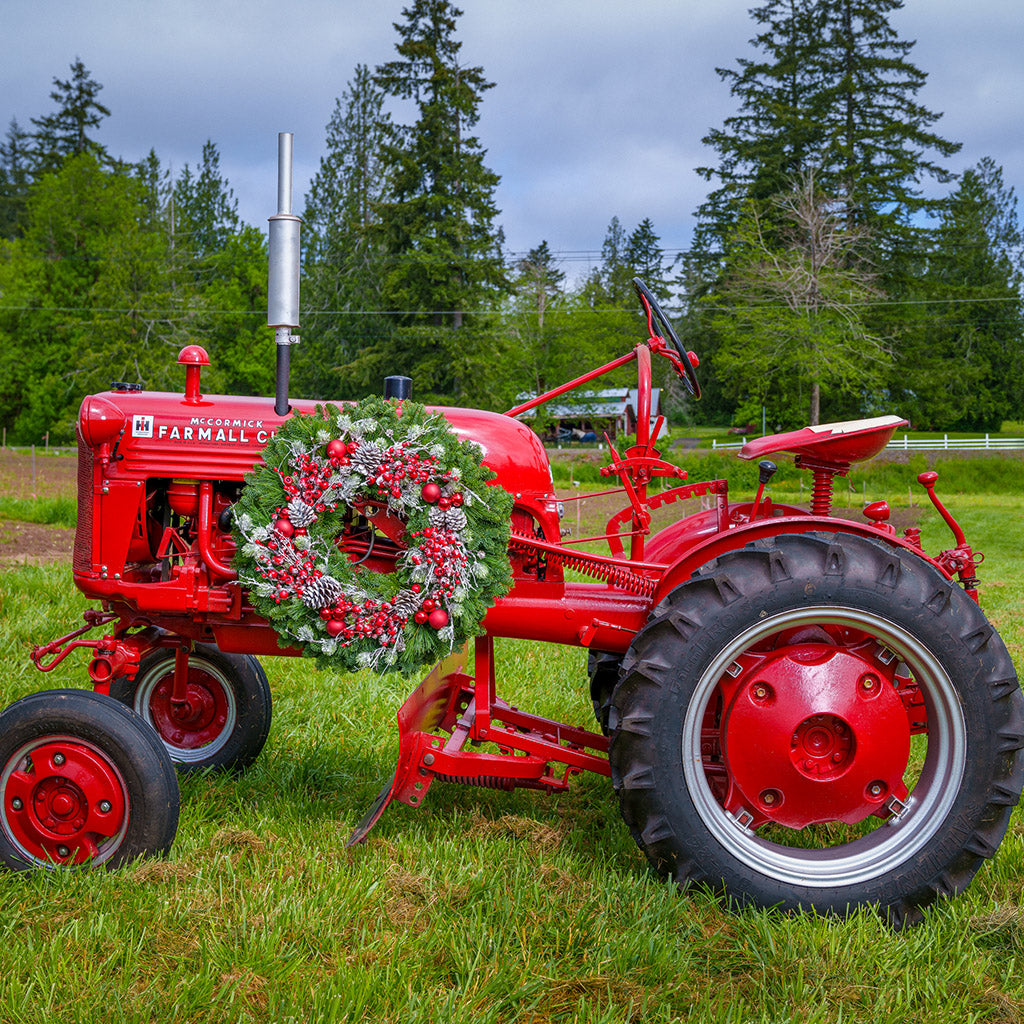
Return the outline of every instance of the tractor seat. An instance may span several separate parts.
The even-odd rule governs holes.
[[[808,460],[820,465],[832,465],[843,475],[850,464],[870,459],[883,450],[898,427],[907,425],[908,421],[893,415],[810,426],[798,430],[769,435],[746,442],[738,453],[740,458],[751,460],[781,452],[793,454],[800,462]]]

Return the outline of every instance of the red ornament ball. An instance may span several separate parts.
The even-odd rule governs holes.
[[[433,482],[428,482],[423,487],[421,491],[421,495],[424,501],[431,504],[435,503],[441,498],[441,489],[439,485]]]
[[[283,517],[276,520],[274,527],[275,531],[283,537],[287,538],[292,536],[294,532],[294,527],[289,519]]]
[[[448,625],[449,621],[449,614],[442,608],[436,608],[429,614],[428,621],[430,626],[438,631]]]
[[[347,445],[344,441],[334,439],[327,443],[327,454],[329,458],[341,458],[346,456],[348,450]]]
[[[419,610],[413,615],[414,621],[421,626],[427,622],[429,617],[427,613],[423,610]]]
[[[345,628],[345,623],[340,620],[332,618],[326,622],[326,631],[330,636],[335,637],[341,634]]]

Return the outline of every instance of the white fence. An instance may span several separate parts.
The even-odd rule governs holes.
[[[936,450],[965,451],[1011,451],[1024,450],[1024,437],[1018,438],[991,437],[987,434],[982,437],[966,438],[951,438],[944,434],[942,438],[910,439],[905,434],[901,437],[894,437],[885,448],[886,452]],[[729,450],[741,448],[747,439],[743,438],[738,442],[720,442],[712,439],[712,450]]]

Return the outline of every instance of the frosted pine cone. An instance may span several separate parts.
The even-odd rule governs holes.
[[[441,509],[433,506],[428,513],[430,527],[447,530],[457,534],[462,532],[466,528],[467,518],[465,513],[460,507],[451,507],[447,509]]]
[[[374,476],[383,459],[384,454],[382,448],[373,442],[364,442],[349,456],[351,468],[369,477]]]
[[[329,576],[322,576],[311,581],[305,585],[302,600],[305,605],[313,609],[318,609],[331,606],[342,592],[343,586],[339,581]]]
[[[287,507],[287,516],[295,528],[306,528],[316,521],[317,515],[314,507],[299,497],[293,497]]]

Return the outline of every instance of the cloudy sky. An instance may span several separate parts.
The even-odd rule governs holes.
[[[699,140],[735,108],[714,69],[751,53],[750,0],[464,0],[459,32],[464,62],[481,65],[496,86],[486,94],[478,130],[490,167],[502,177],[497,199],[510,251],[525,251],[545,239],[575,273],[597,254],[612,214],[629,229],[649,215],[667,251],[689,245],[693,212],[706,191],[694,168],[712,159]],[[214,140],[245,220],[261,226],[276,209],[276,132],[295,132],[296,209],[321,156],[325,125],[358,62],[372,67],[393,57],[403,0],[198,0],[0,0],[5,52],[0,67],[0,131],[16,116],[23,127],[53,107],[49,94],[54,76],[67,77],[70,63],[79,56],[104,88],[99,98],[112,111],[99,136],[113,154],[136,160],[152,149],[175,170],[198,161],[204,141]],[[902,39],[918,41],[910,59],[930,76],[918,100],[944,115],[936,130],[964,147],[950,165],[958,172],[988,154],[1003,166],[1007,183],[1024,192],[1024,66],[1019,53],[1024,31],[1024,4],[1017,0],[910,0],[891,20]]]

